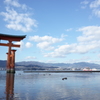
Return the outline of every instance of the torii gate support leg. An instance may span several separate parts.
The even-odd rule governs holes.
[[[16,50],[11,50],[11,73],[15,73],[15,54]]]
[[[9,59],[9,55],[8,54],[10,53],[6,53],[7,55],[7,73],[15,73],[15,51],[17,50],[11,50],[10,58]],[[10,61],[8,60],[10,59]]]
[[[11,56],[10,58],[11,54],[11,47],[12,41],[9,41],[9,46],[7,56],[7,73],[10,73],[11,65],[10,67],[11,60]]]

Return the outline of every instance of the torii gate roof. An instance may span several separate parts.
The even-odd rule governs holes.
[[[0,33],[0,40],[4,40],[13,41],[19,41],[23,40],[26,36],[27,35],[20,35],[22,36],[17,35],[13,35],[3,34]]]

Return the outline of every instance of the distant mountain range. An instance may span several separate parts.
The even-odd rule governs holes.
[[[0,67],[3,67],[1,68],[6,67],[6,60],[0,60]]]
[[[82,68],[86,67],[93,68],[99,68],[100,70],[100,65],[99,64],[89,63],[85,62],[73,63],[74,64],[68,63],[47,63],[32,61],[23,61],[21,62],[16,62],[15,66],[16,65],[17,66],[30,67],[36,66],[37,67],[43,67],[41,68],[46,67],[59,67],[66,68],[70,67],[75,68]],[[0,67],[6,67],[6,60],[0,60]]]
[[[22,62],[17,62],[16,65],[27,66],[31,65],[29,66],[35,65],[33,66],[37,65],[43,67],[61,67],[65,68],[69,67],[76,68],[82,68],[86,67],[95,68],[100,68],[100,65],[98,64],[90,63],[84,62],[74,63],[70,64],[72,63],[45,63],[32,61],[26,61],[28,62],[24,61]]]

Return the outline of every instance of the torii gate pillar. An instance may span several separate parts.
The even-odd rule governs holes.
[[[15,54],[16,50],[11,50],[11,54],[9,56],[9,53],[5,53],[7,54],[7,72],[10,73],[8,72],[15,73]]]
[[[0,34],[0,40],[6,40],[10,43],[5,44],[7,43],[0,43],[0,46],[8,46],[7,60],[7,66],[6,70],[7,68],[7,73],[15,73],[15,51],[17,50],[12,50],[11,47],[20,47],[20,45],[16,45],[11,42],[16,41],[20,41],[26,37],[26,35],[22,36],[9,35],[5,34]]]

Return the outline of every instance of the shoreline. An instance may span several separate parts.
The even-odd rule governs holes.
[[[26,71],[22,71],[25,73],[64,73],[75,72],[79,73],[80,72],[84,73],[91,72],[100,72],[100,71],[46,71],[36,70],[28,71],[30,70]]]

